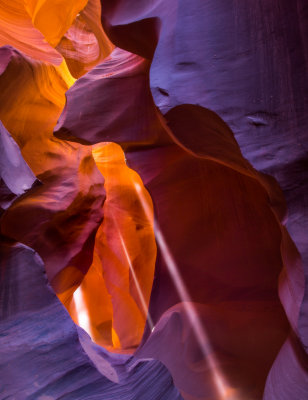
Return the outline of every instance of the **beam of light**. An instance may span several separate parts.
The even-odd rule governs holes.
[[[73,300],[75,305],[76,311],[76,317],[78,325],[82,328],[89,334],[91,338],[93,338],[91,330],[91,326],[88,312],[86,304],[84,300],[83,294],[82,291],[82,283],[75,291],[73,295]]]
[[[173,282],[180,298],[182,300],[184,309],[190,322],[203,355],[208,362],[217,391],[220,399],[227,400],[235,399],[235,394],[233,389],[227,385],[216,360],[214,355],[206,333],[187,289],[178,269],[174,259],[169,249],[165,239],[157,222],[154,219],[154,231],[157,243],[160,249]],[[135,183],[135,187],[146,215],[150,221],[152,213],[148,204],[142,192],[141,186],[137,183]]]
[[[118,225],[115,219],[114,220],[115,224],[117,228],[117,232],[119,236],[122,247],[133,278],[141,303],[143,312],[145,317],[147,320],[151,331],[153,331],[154,327],[153,321],[148,310],[148,306],[144,296],[140,285],[129,255],[126,244],[125,243],[122,235],[118,227]]]

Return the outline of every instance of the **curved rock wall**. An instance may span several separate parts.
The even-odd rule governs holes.
[[[304,0],[238,1],[215,0],[169,1],[90,0],[86,1],[36,0],[7,2],[0,0],[0,105],[1,199],[0,330],[1,334],[0,399],[208,400],[304,400],[308,397],[307,268],[307,109],[308,64],[307,25],[308,9]]]

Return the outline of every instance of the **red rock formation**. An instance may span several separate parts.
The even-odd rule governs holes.
[[[135,188],[138,184],[150,209],[152,210],[152,202],[138,175],[126,166],[123,152],[119,146],[110,143],[96,145],[92,152],[96,164],[105,179],[106,200],[104,204],[104,219],[97,232],[95,240],[93,263],[82,281],[80,295],[83,299],[85,316],[85,324],[80,324],[90,333],[93,340],[111,350],[133,351],[140,343],[143,333],[148,312],[148,305],[152,287],[156,255],[156,247],[154,235],[152,218],[145,214],[140,198]],[[59,297],[66,306],[76,322],[82,322],[78,312],[78,293],[73,299],[64,292]]]
[[[0,162],[0,196],[3,212],[0,217],[3,262],[0,271],[0,311],[7,321],[2,324],[0,337],[12,336],[17,360],[34,356],[34,374],[47,383],[45,388],[35,381],[35,389],[27,389],[28,374],[12,360],[9,350],[4,350],[4,364],[8,359],[9,369],[5,373],[6,397],[41,399],[45,397],[135,399],[180,399],[168,374],[157,360],[167,367],[177,388],[185,400],[221,399],[254,400],[304,400],[308,396],[307,313],[305,277],[300,255],[285,227],[286,207],[282,192],[274,179],[263,172],[271,172],[279,179],[291,207],[290,229],[305,257],[306,243],[301,234],[306,223],[305,195],[295,202],[293,191],[303,194],[305,186],[305,95],[306,81],[305,8],[302,0],[293,3],[283,0],[252,2],[182,1],[72,0],[15,0],[8,5],[0,0],[0,43],[15,46],[1,48],[0,85],[1,152],[7,162]],[[11,239],[31,247],[42,256],[50,283],[75,322],[86,329],[98,346],[70,322],[59,302],[47,295],[46,284],[40,277],[41,262],[32,262],[36,269],[22,273],[22,256],[27,266],[32,259],[31,251]],[[36,352],[42,345],[31,330],[41,315],[50,339],[49,351],[55,351],[57,368],[44,367]],[[47,300],[39,307],[33,290],[33,297],[24,282],[32,282]],[[65,340],[61,343],[50,316],[64,324]],[[14,330],[14,323],[27,332],[22,350],[14,345],[21,340]],[[71,336],[75,345],[64,351],[70,361],[63,362],[57,348],[68,345]],[[54,386],[48,375],[58,368],[64,368],[60,379],[56,373]],[[11,368],[17,371],[18,389],[12,389]],[[90,364],[79,383],[78,368]],[[241,146],[241,151],[231,130],[218,114],[231,125]],[[23,295],[27,297],[24,309],[19,305]],[[16,174],[16,164],[21,166],[20,178]],[[149,370],[157,379],[154,384],[149,377]],[[23,348],[32,348],[29,357]],[[36,177],[41,183],[32,187]]]
[[[26,195],[18,200],[6,211],[1,220],[1,233],[35,249],[44,260],[48,277],[57,293],[69,289],[73,290],[80,284],[92,261],[95,233],[102,219],[102,204],[104,200],[103,178],[97,168],[91,154],[91,149],[55,139],[52,135],[52,129],[62,109],[65,99],[64,94],[68,87],[65,79],[67,72],[62,68],[31,61],[9,47],[3,47],[1,50],[2,56],[7,62],[0,78],[1,93],[0,98],[1,107],[0,118],[21,149],[22,154],[31,169],[42,183]],[[9,95],[14,92],[14,97]]]
[[[35,59],[56,64],[60,64],[62,59],[60,54],[53,49],[44,39],[44,37],[41,32],[36,29],[33,25],[30,17],[25,8],[25,4],[23,0],[13,0],[9,2],[1,0],[0,5],[0,24],[1,28],[0,33],[0,42],[1,46],[10,44],[28,56],[30,56]]]
[[[284,263],[281,257],[281,229],[278,217],[283,215],[284,205],[279,191],[269,179],[256,173],[242,156],[230,130],[216,114],[195,106],[182,106],[171,111],[166,116],[168,128],[152,102],[152,111],[148,112],[150,93],[144,94],[144,86],[134,85],[134,92],[130,92],[131,99],[145,98],[143,105],[133,109],[143,117],[139,122],[140,143],[135,139],[135,132],[128,128],[132,119],[131,107],[125,108],[126,97],[122,96],[117,99],[118,104],[122,103],[120,118],[96,93],[108,93],[108,89],[113,82],[113,93],[130,88],[131,72],[121,60],[112,57],[94,69],[69,91],[67,105],[58,125],[56,135],[65,138],[84,141],[86,137],[92,142],[112,139],[124,147],[129,165],[139,173],[153,200],[157,224],[172,255],[181,276],[186,285],[192,301],[208,305],[208,312],[204,314],[203,325],[221,369],[232,387],[241,388],[245,395],[258,396],[262,393],[268,371],[289,329],[278,298],[277,287],[278,276]],[[168,309],[183,300],[177,291],[169,271],[166,251],[160,245],[149,312],[155,325]],[[194,376],[193,383],[189,390],[180,378],[180,370],[190,371],[196,367],[188,361],[179,362],[174,353],[166,353],[162,344],[161,351],[155,353],[170,369],[179,388],[189,397],[216,391],[213,387],[211,374],[205,379],[204,374]],[[216,317],[223,324],[227,321],[234,321],[232,340],[227,346],[228,352],[221,351],[229,335],[225,327],[209,322]],[[82,121],[89,121],[90,110],[103,109],[105,113],[92,120],[90,128],[87,132],[82,128]],[[108,74],[111,61],[117,62],[118,68],[122,70],[120,79]],[[153,136],[151,129],[143,134],[143,122],[147,116],[150,128],[160,122],[160,128],[152,130],[160,135]],[[88,99],[81,115],[76,115],[76,106],[80,101],[82,94]],[[146,343],[140,353],[142,357],[155,356]],[[173,336],[178,326],[166,323],[168,335]],[[253,336],[254,340],[243,347],[244,338]],[[226,332],[227,336],[215,334],[216,330]],[[205,278],[200,280],[200,270]],[[125,57],[133,57],[124,52]],[[241,311],[246,306],[247,312]]]
[[[65,59],[71,74],[76,78],[78,78],[88,71],[108,56],[114,47],[103,31],[100,21],[100,14],[101,8],[99,0],[89,0],[86,6],[76,17],[73,23],[61,39],[56,48],[62,55]]]

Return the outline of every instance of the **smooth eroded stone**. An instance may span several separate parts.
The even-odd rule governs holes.
[[[93,257],[93,261],[80,286],[72,297],[70,289],[58,295],[75,322],[84,328],[95,342],[112,351],[118,351],[132,353],[140,343],[148,315],[148,307],[152,286],[157,252],[153,226],[153,205],[150,197],[137,173],[126,166],[124,153],[120,146],[113,143],[101,143],[93,147],[92,152],[96,164],[105,179],[106,200],[103,207],[104,219],[96,233]],[[149,216],[144,209],[137,188],[141,191],[149,211]]]
[[[25,8],[25,0],[10,0],[9,2],[5,0],[0,0],[0,46],[10,45],[22,52],[26,55],[40,61],[47,62],[57,65],[61,64],[62,58],[60,54],[48,43],[46,41],[42,33],[33,26],[30,15],[28,13]]]
[[[130,95],[126,92],[129,108],[124,108],[125,92],[110,91],[107,97],[99,96],[98,88],[107,88],[112,78],[111,60],[106,60],[77,82],[67,93],[68,101],[55,132],[58,136],[93,142],[115,141],[124,148],[128,166],[139,174],[153,201],[155,221],[154,230],[158,247],[155,274],[149,309],[149,313],[155,325],[170,308],[184,301],[175,278],[170,272],[170,256],[187,289],[190,301],[208,305],[209,311],[200,315],[201,324],[213,342],[214,352],[218,363],[232,390],[244,391],[243,396],[247,394],[258,398],[262,395],[267,375],[276,356],[287,335],[289,325],[278,297],[277,285],[286,257],[282,260],[282,226],[280,221],[285,217],[285,205],[281,191],[273,179],[257,173],[243,157],[230,129],[216,114],[199,106],[183,105],[170,110],[165,121],[159,115],[159,136],[152,134],[153,125],[147,125],[153,120],[142,116],[157,115],[158,111],[152,102],[134,103],[138,93],[142,93],[136,84]],[[208,396],[216,391],[210,373],[206,380],[200,376],[179,386],[188,399]],[[119,88],[126,88],[131,79],[131,69],[121,64],[119,57],[114,64],[121,66]],[[293,284],[298,293],[290,302],[297,316],[303,291],[303,279]],[[229,332],[223,326],[234,321],[229,343],[226,335],[217,335],[220,318],[222,332]],[[170,361],[170,369],[176,383],[181,381],[179,369]],[[288,269],[300,268],[297,254],[290,261]],[[168,328],[168,337],[173,337],[177,328],[172,323]],[[119,117],[115,119],[115,108],[111,107],[112,101],[119,103]],[[161,352],[167,355],[170,345],[161,341]],[[141,345],[152,339],[148,326]],[[118,51],[128,59],[144,61],[139,57]],[[149,128],[146,136],[140,128],[140,120]],[[138,111],[141,118],[129,120],[129,109],[132,115]],[[81,121],[90,123],[90,129],[80,126]],[[84,99],[90,99],[78,107],[82,93]],[[82,115],[78,120],[78,109]],[[224,303],[223,311],[218,307]],[[242,312],[246,306],[249,312]],[[158,351],[156,357],[161,357]]]
[[[94,68],[87,74],[78,80],[66,93],[66,104],[62,114],[54,130],[54,135],[59,138],[89,144],[94,144],[100,142],[121,142],[123,149],[136,146],[141,142],[150,146],[161,139],[163,130],[161,121],[162,117],[156,108],[153,101],[149,86],[148,74],[149,70],[149,61],[141,57],[120,49],[115,49],[105,61]],[[168,141],[168,136],[163,139]]]
[[[34,188],[18,200],[3,214],[0,222],[1,233],[23,243],[36,250],[44,260],[48,276],[57,294],[69,289],[73,291],[80,283],[92,262],[95,234],[103,218],[102,205],[105,199],[104,180],[95,163],[90,148],[62,141],[52,136],[53,127],[64,106],[65,94],[71,79],[67,69],[31,60],[9,46],[0,48],[2,68],[0,78],[0,118],[18,145],[26,162],[42,184]]]
[[[164,114],[176,106],[186,104],[198,105],[212,110],[225,120],[232,129],[244,155],[257,170],[273,175],[283,190],[288,206],[288,216],[287,227],[303,259],[304,276],[307,280],[308,250],[307,235],[308,223],[307,200],[306,193],[308,189],[307,144],[308,113],[307,108],[308,79],[307,75],[308,49],[307,31],[308,21],[307,7],[304,0],[293,2],[286,0],[262,1],[257,5],[251,0],[244,3],[210,0],[194,0],[188,3],[182,0],[165,2],[159,0],[149,3],[141,0],[135,8],[129,0],[103,1],[102,22],[111,39],[116,45],[139,55],[146,50],[149,58],[153,57],[150,73],[150,85],[156,104]],[[305,327],[308,316],[307,295],[305,291],[299,324],[301,339],[307,347],[308,334]],[[139,34],[138,26],[158,20],[160,24],[154,40],[148,33]],[[153,49],[156,43],[155,54]]]
[[[42,261],[33,250],[23,245],[1,237],[0,252],[0,352],[1,397],[6,398],[37,400],[56,399],[62,398],[66,400],[81,399],[135,400],[144,396],[148,399],[178,400],[182,399],[174,386],[170,375],[165,367],[157,361],[140,362],[129,356],[112,354],[94,344],[83,330],[74,324],[67,312],[47,282]]]
[[[73,22],[76,16],[87,4],[87,0],[25,0],[25,8],[31,17],[33,24],[38,30],[42,32],[46,40],[54,47],[58,44],[61,39]]]
[[[70,72],[74,78],[79,78],[99,63],[110,54],[114,47],[104,32],[101,25],[100,20],[101,6],[99,0],[88,0],[86,7],[79,13],[77,15],[72,24],[62,38],[56,48],[65,59]]]
[[[295,335],[291,333],[281,349],[272,367],[266,382],[265,390],[263,398],[265,400],[288,400],[306,399],[308,395],[308,376],[307,372],[308,368],[308,357]]]
[[[16,143],[0,121],[0,170],[1,184],[0,188],[1,192],[0,200],[2,209],[6,209],[16,197],[23,194],[33,186],[35,182],[38,182],[35,176],[22,157],[20,150]]]

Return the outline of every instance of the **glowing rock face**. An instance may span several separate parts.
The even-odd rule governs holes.
[[[99,0],[89,0],[86,6],[76,17],[73,23],[57,45],[56,49],[60,52],[65,59],[71,74],[76,78],[78,78],[84,74],[101,61],[108,56],[114,47],[102,29],[100,22],[100,9],[101,9]]]
[[[41,31],[48,42],[54,47],[57,45],[62,37],[72,24],[76,16],[87,4],[87,0],[81,0],[77,1],[73,0],[68,1],[66,0],[25,0],[25,7],[31,18],[34,26]]]
[[[25,54],[38,60],[59,64],[61,63],[61,57],[45,40],[43,34],[36,29],[33,25],[30,17],[25,8],[25,2],[22,0],[13,0],[9,2],[1,0],[0,5],[0,24],[1,28],[0,35],[0,42],[1,46],[9,44],[13,46],[18,50],[22,51]]]
[[[31,63],[15,50],[5,47],[0,50],[8,65],[0,78],[0,84],[4,88],[1,92],[1,119],[21,149],[22,154],[31,169],[42,183],[30,193],[14,203],[3,217],[1,224],[2,233],[37,250],[44,260],[49,279],[58,293],[79,284],[90,265],[95,233],[102,218],[101,208],[105,195],[103,184],[103,178],[97,169],[91,154],[91,149],[59,141],[52,137],[52,128],[58,117],[64,104],[64,94],[68,87],[64,79],[68,72],[60,68],[35,62]],[[65,274],[66,279],[60,282],[58,278],[59,274]],[[16,72],[17,80],[11,78]],[[7,93],[14,93],[14,97],[10,97]],[[66,274],[69,269],[69,278]]]
[[[137,354],[144,358],[156,356],[169,368],[181,393],[197,396],[207,393],[216,396],[211,373],[206,373],[208,367],[206,363],[201,367],[199,358],[195,365],[186,353],[179,363],[176,349],[165,352],[166,341],[160,352],[156,340],[164,342],[159,333],[161,323],[166,336],[176,338],[179,331],[190,338],[188,346],[195,347],[192,333],[186,335],[186,324],[175,325],[173,314],[169,309],[184,300],[211,305],[203,314],[202,323],[217,359],[216,368],[232,382],[240,380],[242,391],[258,397],[263,387],[267,372],[285,338],[289,329],[277,293],[277,278],[282,267],[281,256],[281,233],[277,218],[285,205],[279,203],[280,192],[264,177],[258,175],[242,157],[230,130],[215,114],[196,106],[182,106],[171,111],[165,116],[172,133],[162,123],[156,139],[149,130],[147,138],[138,144],[127,128],[113,130],[115,140],[125,148],[129,164],[138,172],[152,196],[154,202],[159,233],[163,235],[180,275],[187,286],[191,299],[183,299],[170,274],[166,249],[161,246],[157,236],[159,254],[156,263],[156,272],[149,313],[157,328]],[[88,137],[103,140],[109,138],[110,126],[114,121],[111,109],[104,107],[104,99],[98,99],[91,91],[108,84],[111,79],[125,87],[131,79],[131,69],[124,69],[120,80],[103,72],[103,64],[94,69],[88,76],[77,82],[68,93],[68,100],[75,92],[77,96],[85,81],[89,79],[87,99],[93,99],[93,107],[98,107],[96,100],[104,111],[105,126],[94,120]],[[69,100],[58,132],[59,136],[73,132],[77,141],[79,120]],[[232,330],[234,335],[229,342],[225,321],[237,321]],[[121,120],[128,121],[131,117],[131,113],[122,109]],[[243,346],[243,337],[255,337],[251,345]],[[272,211],[267,200],[269,193],[275,206]],[[188,383],[182,378],[182,374],[193,375]],[[217,350],[224,346],[228,349],[228,356]],[[153,104],[147,114],[155,116],[155,109]],[[206,282],[199,279],[199,270],[206,276]],[[191,374],[198,364],[202,373]],[[138,111],[145,116],[147,103],[144,101],[144,108]],[[258,363],[256,355],[261,353],[265,355]],[[181,308],[174,313],[185,314],[185,309]],[[83,114],[80,119],[87,121],[89,116]],[[91,110],[91,102],[83,111]],[[227,334],[217,336],[216,330]],[[251,393],[252,381],[256,388]],[[84,130],[80,129],[82,140]],[[186,135],[189,130],[195,134]],[[227,260],[224,251],[228,254]]]
[[[236,4],[211,0],[175,1],[82,0],[0,1],[0,83],[0,199],[1,203],[0,286],[0,375],[4,385],[3,398],[29,399],[202,400],[304,400],[308,397],[307,310],[304,269],[297,249],[285,228],[286,208],[283,193],[274,179],[262,172],[274,173],[288,198],[291,212],[289,227],[305,258],[305,242],[300,233],[306,222],[307,208],[297,206],[290,195],[300,174],[305,189],[303,162],[288,171],[287,164],[303,158],[303,127],[307,126],[304,105],[305,73],[295,74],[305,65],[304,4],[299,0],[294,7],[289,1]],[[286,29],[288,17],[296,28],[291,36]],[[284,62],[277,63],[276,45],[284,55]],[[231,130],[218,114],[231,125],[241,146],[241,150]],[[287,84],[276,84],[275,76],[284,77]],[[297,88],[301,100],[296,101],[291,87]],[[284,48],[297,49],[293,57]]]
[[[107,144],[102,146],[95,146],[92,153],[99,170],[105,178],[106,200],[104,207],[104,220],[97,233],[94,254],[94,264],[99,260],[113,309],[113,328],[120,343],[120,348],[126,348],[138,346],[142,337],[145,323],[148,313],[148,307],[152,286],[156,256],[156,246],[153,228],[152,201],[137,173],[127,167],[122,149],[114,144]],[[151,215],[147,215],[144,211],[139,194],[136,190],[136,185],[142,188],[142,192],[151,211]]]
[[[74,77],[78,78],[110,54],[114,46],[107,37],[101,26],[100,19],[100,0],[84,0],[80,2],[72,1],[30,1],[14,0],[8,4],[5,0],[0,2],[0,24],[1,28],[0,39],[0,45],[11,45],[28,56],[37,60],[58,65],[65,59],[69,70]]]
[[[138,346],[142,337],[148,312],[148,306],[152,285],[156,255],[156,247],[153,229],[153,217],[145,214],[136,186],[143,187],[140,177],[133,171],[126,166],[123,152],[118,145],[105,143],[94,147],[92,151],[97,167],[105,178],[106,200],[104,204],[104,219],[96,234],[93,262],[80,287],[80,299],[74,295],[74,300],[61,293],[60,298],[72,315],[76,309],[75,319],[80,323],[78,307],[84,307],[85,316],[84,327],[96,342],[110,349],[121,350],[131,350]],[[149,208],[152,209],[152,202],[144,188],[143,195],[146,199]]]
[[[44,275],[44,266],[39,256],[26,246],[2,238],[0,247],[1,285],[0,307],[1,329],[0,343],[1,347],[0,373],[3,384],[1,391],[8,397],[35,399],[56,399],[62,397],[68,399],[90,398],[98,400],[103,398],[133,400],[144,396],[148,399],[183,400],[174,386],[171,378],[166,368],[159,361],[138,362],[129,356],[112,354],[94,344],[83,330],[74,324],[56,296],[50,288]],[[28,365],[31,353],[31,366]]]

